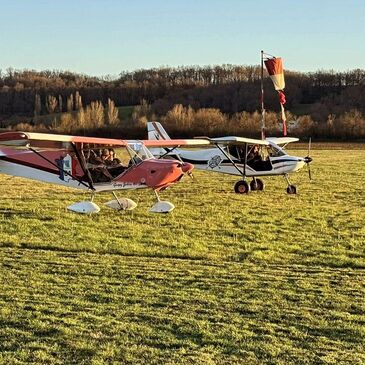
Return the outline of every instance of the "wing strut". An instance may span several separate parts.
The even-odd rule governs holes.
[[[90,172],[86,167],[84,161],[76,147],[75,143],[71,143],[72,146],[78,160],[83,171],[85,176],[87,177],[89,185],[89,187],[91,190],[95,190],[93,184],[93,183]]]
[[[165,151],[165,153],[163,155],[159,156],[158,160],[159,159],[161,159],[167,155],[172,152],[180,146],[176,146],[170,149],[166,147],[162,149],[166,150]],[[178,156],[179,156],[178,159],[182,162],[183,162],[180,157],[178,154],[175,155]]]
[[[65,174],[69,176],[73,179],[78,181],[81,184],[90,189],[90,186],[86,184],[80,179],[78,177],[74,176],[68,172],[61,168],[50,160],[45,157],[38,152],[34,149],[28,145],[27,148],[31,151],[35,153],[35,154],[43,159],[49,163],[53,166],[60,170]],[[93,187],[92,190],[95,190]]]

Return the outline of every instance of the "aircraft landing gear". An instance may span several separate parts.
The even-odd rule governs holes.
[[[132,200],[128,198],[119,198],[113,190],[112,193],[115,198],[115,200],[108,201],[108,202],[104,204],[109,207],[118,211],[121,211],[132,210],[137,207],[137,203]]]
[[[296,194],[296,186],[292,185],[288,185],[287,189],[287,193],[290,194]]]
[[[265,184],[264,186],[264,182],[260,179],[254,178],[253,179],[250,183],[250,187],[251,191],[260,191],[264,190]]]
[[[250,189],[250,187],[246,181],[242,180],[239,181],[235,183],[234,189],[235,193],[241,194],[245,194],[249,193]]]
[[[297,192],[296,186],[291,184],[289,180],[289,178],[287,174],[285,175],[284,176],[287,182],[288,186],[286,190],[288,194],[296,194]]]
[[[153,206],[150,210],[150,212],[157,213],[168,213],[172,211],[175,207],[171,202],[165,201],[161,201],[159,196],[157,190],[154,190],[157,199],[157,203],[153,205]]]

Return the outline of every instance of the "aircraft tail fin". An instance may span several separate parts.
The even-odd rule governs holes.
[[[149,122],[147,123],[148,135],[148,139],[151,140],[169,140],[171,139],[163,127],[159,122]]]
[[[163,127],[159,122],[148,122],[147,125],[148,135],[148,139],[151,140],[171,140],[171,139]],[[150,148],[151,153],[156,157],[158,158],[162,156],[164,156],[168,154],[168,149],[162,148]],[[175,153],[178,153],[177,149],[175,149]]]

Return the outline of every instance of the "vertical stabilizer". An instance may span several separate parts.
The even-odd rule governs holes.
[[[149,122],[147,123],[148,135],[148,139],[151,140],[169,140],[171,139],[163,127],[159,122]]]
[[[161,124],[157,122],[148,122],[147,125],[148,135],[148,139],[151,140],[169,140],[171,139]],[[163,148],[150,148],[151,153],[157,158],[161,156],[166,155],[167,150]]]

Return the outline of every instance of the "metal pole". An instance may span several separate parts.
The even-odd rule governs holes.
[[[261,135],[261,139],[264,140],[266,136],[265,135],[265,118],[264,99],[264,94],[263,75],[263,58],[264,52],[265,51],[261,50],[261,110],[262,116]]]

